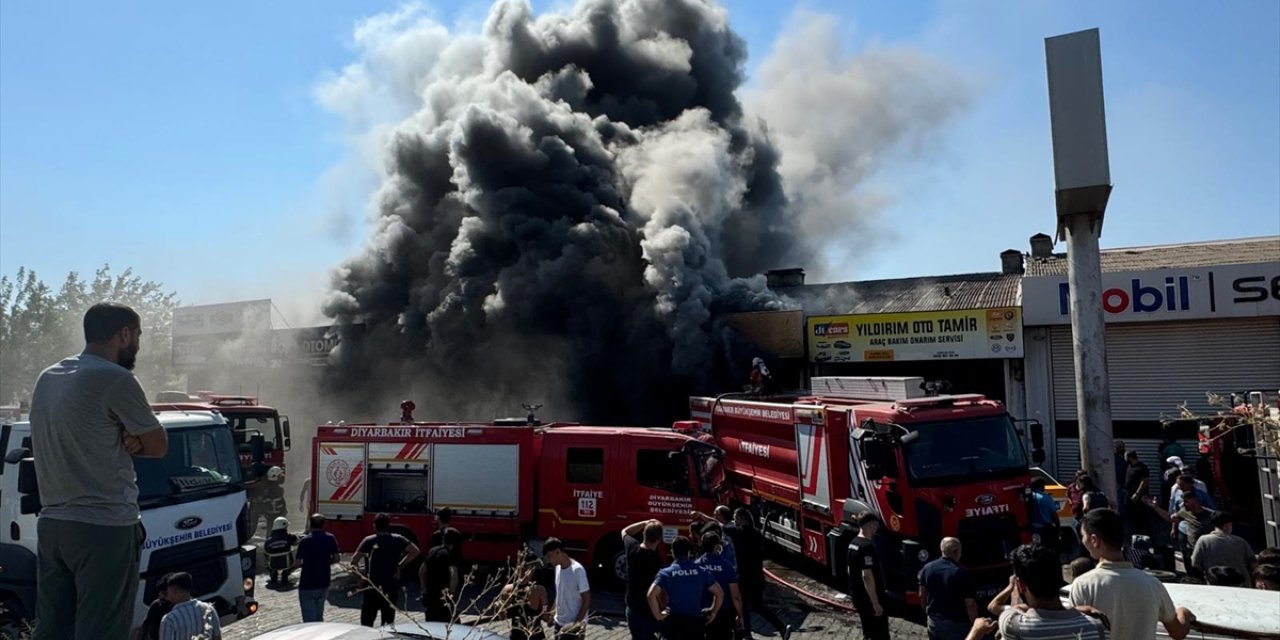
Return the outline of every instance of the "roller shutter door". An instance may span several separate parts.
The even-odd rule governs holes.
[[[1163,414],[1176,415],[1179,403],[1186,402],[1193,411],[1210,411],[1204,397],[1207,390],[1222,393],[1245,390],[1280,388],[1280,317],[1189,322],[1107,325],[1106,332],[1113,421],[1155,421]],[[1070,326],[1051,327],[1050,347],[1055,418],[1061,420],[1076,420],[1074,369]]]

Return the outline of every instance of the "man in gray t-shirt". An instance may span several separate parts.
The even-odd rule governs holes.
[[[38,378],[32,396],[31,422],[33,455],[42,508],[38,520],[38,566],[35,640],[128,637],[139,579],[138,565],[142,532],[139,522],[138,491],[132,457],[164,457],[168,440],[132,370],[140,347],[140,317],[126,306],[101,303],[89,308],[84,317],[86,350],[46,369]]]
[[[1244,576],[1251,575],[1256,561],[1252,547],[1246,540],[1232,534],[1234,518],[1227,510],[1215,511],[1211,519],[1214,528],[1212,532],[1200,537],[1195,546],[1191,558],[1190,567],[1201,574],[1206,574],[1210,568],[1217,566],[1231,567]]]

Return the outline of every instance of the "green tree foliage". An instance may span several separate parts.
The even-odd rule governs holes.
[[[75,272],[69,273],[56,292],[32,271],[21,267],[14,278],[0,277],[0,404],[8,404],[17,399],[27,399],[40,371],[63,357],[79,352],[83,347],[82,317],[85,310],[94,303],[108,301],[124,304],[136,310],[142,318],[142,348],[135,371],[146,389],[166,388],[174,382],[171,352],[171,326],[173,311],[177,304],[176,293],[165,290],[163,284],[136,276],[130,268],[114,275],[108,265],[103,265],[88,281]]]

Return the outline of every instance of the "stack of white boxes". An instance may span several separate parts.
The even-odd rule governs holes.
[[[920,387],[924,380],[920,377],[865,377],[835,376],[833,377],[815,377],[811,379],[812,391],[814,395],[839,398],[892,401],[925,397],[925,391]]]

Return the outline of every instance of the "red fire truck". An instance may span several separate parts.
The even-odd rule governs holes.
[[[336,536],[343,551],[353,551],[363,537],[373,532],[373,514],[388,513],[396,531],[415,541],[427,540],[436,527],[436,512],[447,507],[455,513],[450,524],[463,533],[468,562],[503,564],[526,542],[536,548],[540,540],[555,535],[586,565],[604,569],[612,580],[626,576],[620,529],[637,520],[656,517],[672,528],[689,523],[691,510],[713,508],[725,488],[721,451],[714,446],[667,430],[584,426],[564,423],[543,424],[531,419],[507,419],[486,423],[433,423],[413,421],[410,414],[404,422],[385,424],[331,424],[320,426],[314,439],[308,509],[328,517],[327,529]]]
[[[197,391],[195,397],[181,391],[164,391],[159,393],[152,407],[158,411],[188,410],[193,411],[216,411],[222,414],[232,429],[239,453],[242,468],[247,474],[254,462],[250,444],[251,436],[260,433],[264,436],[265,454],[261,464],[267,466],[285,467],[284,453],[290,448],[290,424],[287,416],[281,416],[275,408],[258,404],[258,397],[252,396],[215,394],[209,391]]]
[[[854,516],[870,510],[885,523],[877,539],[889,592],[916,604],[917,573],[922,564],[938,556],[941,537],[956,536],[963,542],[963,560],[985,593],[993,593],[1008,582],[1007,551],[1030,539],[1026,496],[1029,490],[1028,461],[1018,432],[1003,406],[980,395],[924,396],[920,378],[815,378],[813,395],[753,397],[691,397],[692,422],[677,423],[676,430],[704,429],[725,453],[725,467],[734,502],[753,508],[769,540],[822,566],[839,585],[845,577],[846,548],[857,531],[850,523]]]

